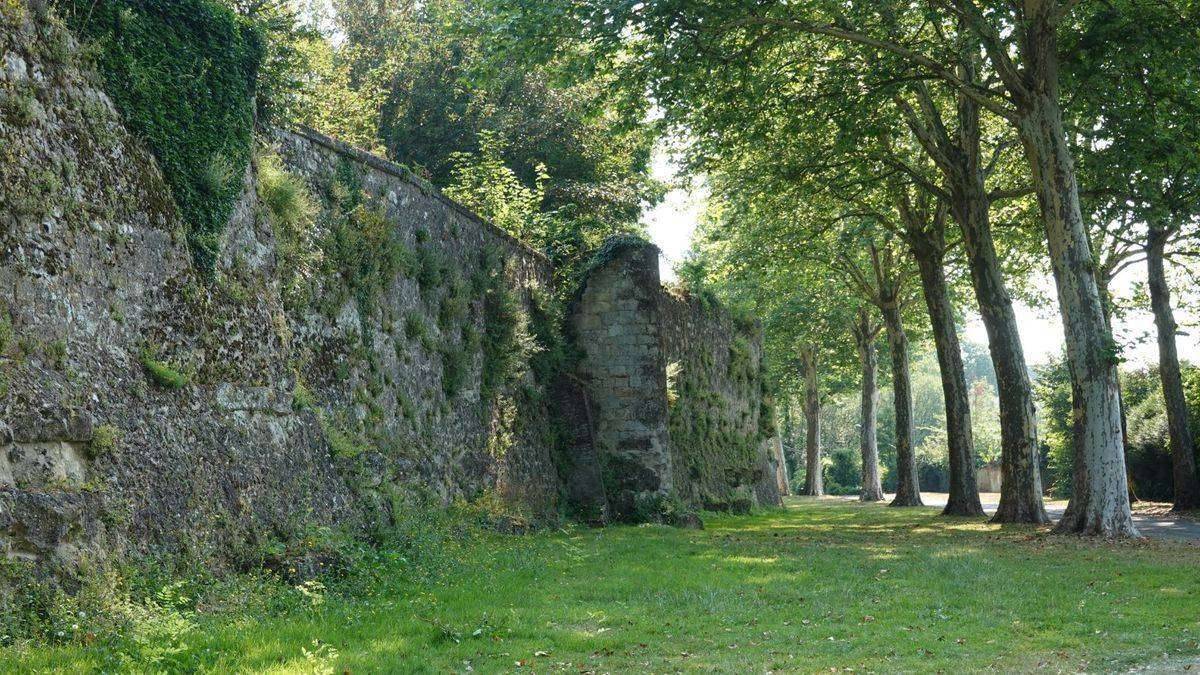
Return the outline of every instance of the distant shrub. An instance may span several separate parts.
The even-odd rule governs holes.
[[[826,493],[832,495],[857,495],[861,490],[861,461],[853,450],[832,451],[827,457],[827,463],[825,467],[824,485]]]

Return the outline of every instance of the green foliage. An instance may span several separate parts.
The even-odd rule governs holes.
[[[331,456],[338,459],[349,460],[356,459],[371,447],[355,434],[337,423],[330,415],[322,413],[318,416],[324,436],[329,445]]]
[[[254,100],[256,73],[265,52],[260,35],[225,8],[209,0],[55,0],[69,26],[80,36],[92,42],[106,90],[131,130],[145,141],[157,159],[187,228],[189,246],[199,270],[212,272],[219,254],[220,238],[242,185],[241,176],[250,159],[254,118]]]
[[[471,298],[467,294],[468,288],[457,273],[454,273],[448,287],[439,304],[438,313],[438,324],[443,333],[449,333],[453,327],[464,321],[469,315]]]
[[[445,191],[447,195],[514,236],[528,242],[539,242],[545,239],[544,218],[540,210],[549,177],[543,164],[536,167],[537,174],[534,186],[530,188],[523,184],[515,172],[506,165],[503,156],[506,149],[503,140],[494,133],[485,131],[479,135],[479,154],[457,153],[450,157],[454,166],[451,182]]]
[[[31,83],[25,84],[14,84],[6,83],[5,87],[0,87],[0,117],[7,119],[11,124],[19,128],[31,125],[36,119],[39,104],[36,98],[35,90]]]
[[[15,333],[11,317],[6,308],[0,307],[0,355],[6,354],[15,343]]]
[[[554,70],[491,52],[500,19],[484,4],[455,0],[435,0],[415,4],[338,0],[327,32],[337,34],[337,44],[310,42],[310,71],[315,85],[301,118],[329,134],[369,148],[383,144],[382,152],[523,239],[534,248],[546,252],[568,279],[586,254],[613,232],[637,229],[643,205],[660,199],[664,189],[648,175],[655,125],[627,123],[637,115],[626,116],[605,76],[594,71],[571,83]]]
[[[676,494],[644,493],[638,495],[634,501],[633,521],[640,523],[659,523],[676,526],[685,525],[700,521],[695,508],[688,504]]]
[[[150,347],[146,347],[139,353],[139,361],[154,382],[162,388],[170,390],[180,390],[189,384],[191,378],[188,374],[177,369],[167,362],[161,361],[156,358],[154,352]]]
[[[304,382],[301,376],[297,373],[295,377],[293,391],[292,406],[293,410],[300,412],[314,409],[316,405],[316,399],[313,393]]]
[[[565,328],[566,314],[564,304],[552,294],[542,289],[531,289],[529,306],[528,327],[532,342],[529,358],[530,368],[538,382],[543,385],[549,384],[560,374],[571,372],[581,355],[567,338]]]
[[[405,334],[409,339],[418,341],[421,345],[427,349],[432,347],[432,338],[428,324],[420,313],[413,311],[409,311],[405,317]]]
[[[415,267],[416,273],[416,279],[423,297],[428,297],[441,286],[447,267],[446,263],[431,247],[423,245],[417,250]]]
[[[505,287],[503,275],[496,275],[497,282],[484,296],[484,326],[482,342],[483,364],[481,376],[482,390],[485,400],[506,383],[526,355],[521,338],[525,328],[521,305],[514,293]]]
[[[830,495],[858,495],[861,490],[861,456],[856,452],[849,450],[840,450],[827,454],[824,470],[824,485],[826,493]]]
[[[225,669],[209,642],[208,623],[211,619],[256,624],[269,616],[298,621],[323,620],[331,608],[377,596],[384,587],[398,593],[438,583],[465,563],[464,547],[476,551],[486,526],[497,517],[494,504],[456,504],[449,508],[415,493],[396,490],[388,497],[387,510],[369,531],[370,542],[334,527],[311,525],[269,541],[246,554],[239,573],[219,572],[209,565],[169,566],[136,557],[118,566],[95,567],[68,585],[37,572],[32,564],[0,559],[0,665],[1,670],[27,671],[12,666],[15,661],[29,658],[42,650],[68,650],[87,659],[87,669],[108,672],[176,672]],[[289,653],[298,663],[312,668],[299,647]],[[62,670],[68,659],[56,656],[52,666],[33,670]],[[312,640],[304,639],[302,647],[312,649]]]
[[[411,275],[421,262],[421,255],[415,253],[406,245],[390,222],[382,205],[367,204],[358,170],[348,159],[338,164],[334,178],[327,189],[332,203],[331,223],[326,235],[321,241],[325,274],[342,282],[355,299],[364,320],[377,308],[378,300],[398,274]]]
[[[586,280],[592,272],[617,258],[628,251],[654,246],[644,238],[638,235],[629,233],[619,233],[608,236],[603,242],[577,269],[573,271],[574,277],[570,284],[575,290],[576,297],[580,296],[586,288]]]
[[[63,371],[66,369],[68,354],[68,347],[66,339],[58,339],[46,345],[45,350],[45,354],[53,367],[58,370]]]
[[[453,398],[461,392],[469,376],[471,363],[471,356],[461,347],[448,346],[443,348],[441,352],[442,368],[442,387],[447,398]]]
[[[1073,412],[1070,375],[1064,358],[1059,358],[1036,370],[1034,381],[1035,391],[1038,397],[1039,427],[1043,455],[1046,459],[1046,472],[1044,483],[1055,498],[1063,499],[1072,496],[1072,480],[1074,457],[1072,442]]]
[[[320,80],[314,71],[316,65],[304,46],[321,38],[302,21],[300,7],[288,0],[219,0],[253,26],[264,39],[264,53],[258,69],[256,88],[257,120],[260,125],[286,127],[299,113],[306,100],[305,96],[312,93],[316,86],[314,80]]]
[[[1151,501],[1172,501],[1174,494],[1172,455],[1165,404],[1157,368],[1144,368],[1122,372],[1123,403],[1126,407],[1128,438],[1126,461],[1128,475],[1133,491],[1139,499]],[[1185,400],[1200,402],[1200,367],[1185,363],[1183,367],[1183,379],[1185,387]],[[1193,438],[1200,438],[1200,408],[1189,406],[1189,424]]]

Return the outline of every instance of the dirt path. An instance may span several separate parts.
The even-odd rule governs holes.
[[[1168,512],[1169,505],[1142,502],[1135,504],[1133,518],[1137,527],[1144,536],[1164,540],[1200,542],[1200,522]],[[1066,501],[1047,501],[1046,505],[1047,513],[1055,522],[1061,518],[1066,506]],[[922,497],[925,505],[941,507],[947,503],[947,494],[923,492]],[[980,497],[984,508],[989,514],[994,512],[998,505],[999,493],[981,493]],[[893,495],[884,495],[889,500]]]

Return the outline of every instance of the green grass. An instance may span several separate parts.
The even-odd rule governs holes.
[[[1108,671],[1163,658],[1197,658],[1200,653],[1200,547],[1155,542],[1110,544],[1050,536],[1041,530],[938,517],[933,509],[898,510],[838,501],[791,501],[788,509],[741,517],[709,516],[705,532],[655,526],[576,529],[515,538],[489,534],[465,544],[433,582],[380,570],[370,591],[351,598],[331,592],[323,603],[273,616],[232,613],[199,615],[183,640],[193,668],[207,672],[314,672],[313,639],[329,644],[339,655],[326,661],[339,672],[439,672],[576,671],[619,672],[638,671],[803,672],[847,668],[858,671],[1069,670]],[[98,662],[98,649],[69,646],[51,649],[21,648],[0,655],[0,672],[51,666],[82,672]]]

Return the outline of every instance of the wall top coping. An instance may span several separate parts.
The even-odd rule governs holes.
[[[453,210],[530,255],[549,265],[549,260],[543,253],[534,249],[520,239],[450,198],[428,182],[420,178],[407,168],[336,139],[332,138],[304,125],[297,125],[289,129],[278,129],[281,133],[293,135],[316,144],[352,160],[400,180],[432,196]]]

